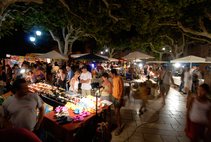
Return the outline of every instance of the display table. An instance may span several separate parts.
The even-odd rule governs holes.
[[[144,83],[144,80],[138,79],[134,79],[136,80],[123,80],[124,84],[124,86],[130,86],[131,88],[131,83],[134,83],[139,85],[139,86]],[[150,80],[152,83],[151,90],[151,94],[154,95],[157,93],[155,92],[157,87],[158,87],[157,81],[156,83],[155,81],[150,79]],[[127,85],[128,84],[130,85]]]
[[[57,121],[56,123],[56,119],[54,119],[54,115],[57,114],[53,111],[50,112],[44,115],[43,122],[43,128],[48,131],[50,130],[54,132],[53,133],[54,137],[58,140],[64,138],[66,138],[66,142],[71,142],[73,137],[73,134],[75,129],[80,127],[84,127],[91,122],[96,114],[92,114],[89,116],[84,118],[85,120],[81,122],[75,122],[77,123],[72,122],[68,124],[63,125],[59,125]],[[73,112],[74,111],[68,110],[69,114],[69,115],[72,119],[75,115],[76,116]],[[101,109],[96,113],[100,114],[102,111],[102,109]]]
[[[144,83],[144,81],[139,79],[136,79],[132,80],[123,80],[124,83]],[[157,84],[155,81],[150,79],[151,82],[152,80],[152,84]]]
[[[179,86],[180,86],[181,82],[181,77],[177,76],[172,76],[173,80],[174,78],[174,83]],[[199,85],[203,84],[204,83],[204,79],[199,79]]]

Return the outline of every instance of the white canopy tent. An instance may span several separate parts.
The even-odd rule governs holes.
[[[44,58],[57,59],[62,59],[66,60],[69,58],[67,58],[54,50],[52,51],[51,51],[43,55],[38,56],[35,58]]]
[[[146,64],[152,63],[156,63],[160,64],[164,63],[168,63],[170,61],[147,61]]]
[[[131,62],[144,62],[142,60],[138,59],[134,60],[131,60]]]
[[[120,60],[113,58],[109,58],[109,57],[97,54],[96,55],[109,60],[110,61],[116,62]],[[83,54],[71,54],[71,57],[76,57],[77,58],[88,54],[90,53],[85,53]]]
[[[191,55],[189,56],[188,56],[176,59],[169,61],[172,63],[206,63],[205,58],[198,57],[196,56]]]
[[[123,57],[122,56],[123,59],[132,60],[142,59],[146,59],[155,58],[153,57],[143,53],[141,53],[137,51],[134,52],[130,53],[130,54]]]
[[[192,63],[211,63],[211,62],[205,60],[207,59],[204,58],[191,55],[189,56],[184,57],[177,59],[169,61],[172,63],[190,63],[190,67],[192,67]]]

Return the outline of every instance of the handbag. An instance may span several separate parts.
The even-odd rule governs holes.
[[[163,80],[165,76],[167,71],[166,71],[162,79],[159,81],[159,85],[162,85],[163,84]]]

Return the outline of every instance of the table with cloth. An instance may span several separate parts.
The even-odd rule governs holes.
[[[80,127],[84,127],[89,124],[89,122],[96,118],[94,117],[96,114],[96,113],[89,115],[91,116],[84,117],[84,121],[80,122],[72,122],[68,124],[63,125],[59,125],[59,124],[54,117],[54,115],[57,113],[54,111],[52,111],[44,115],[43,122],[43,128],[47,131],[53,131],[53,136],[54,134],[55,139],[59,140],[60,139],[66,138],[66,140],[64,141],[68,142],[72,141],[73,137],[74,130]],[[74,114],[73,111],[68,109],[69,115],[72,119],[75,116],[77,116],[77,114]],[[104,108],[97,111],[98,115],[99,114],[101,113],[103,109],[107,109],[111,106],[108,106]]]
[[[174,78],[174,83],[179,86],[180,86],[181,82],[181,77],[177,76],[172,76],[173,80]],[[204,79],[199,79],[199,85],[203,84],[204,83]]]
[[[139,79],[135,79],[133,80],[123,80],[124,84],[124,86],[131,86],[129,85],[133,83],[139,86],[141,86],[144,82],[144,80]],[[155,95],[156,88],[158,87],[158,83],[151,79],[149,80],[152,82],[151,91],[152,94]]]

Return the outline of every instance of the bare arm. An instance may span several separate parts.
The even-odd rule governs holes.
[[[119,87],[120,93],[120,97],[123,98],[123,93],[124,87],[122,79],[122,77],[119,82],[120,86],[119,84],[120,89]]]
[[[9,118],[4,116],[2,116],[2,123],[5,128],[10,128],[11,127],[11,123],[9,122]]]
[[[62,74],[61,76],[61,80],[64,81],[65,79],[65,74]]]
[[[175,86],[174,81],[173,77],[172,79],[172,75],[169,71],[169,76],[173,85]]]
[[[76,92],[75,87],[74,89],[75,80],[76,82],[75,78],[73,81],[72,79],[72,87],[74,92]]]
[[[160,82],[161,78],[163,72],[162,71],[159,75],[159,80]]]
[[[38,130],[43,119],[44,115],[44,105],[42,105],[39,109],[39,117],[36,125],[34,129],[37,130]]]
[[[190,111],[194,98],[190,98],[192,99],[188,99],[187,103],[187,107],[186,118],[186,129],[189,130],[189,121],[190,123],[189,114]]]
[[[44,72],[42,71],[40,72],[44,75],[45,79],[46,81],[47,79],[47,78]]]
[[[89,83],[90,79],[84,80],[81,79],[80,83]]]

